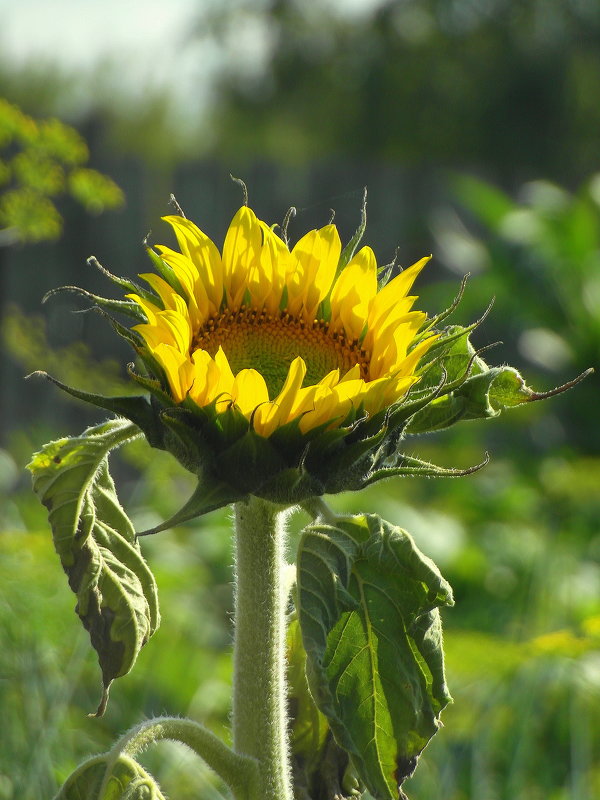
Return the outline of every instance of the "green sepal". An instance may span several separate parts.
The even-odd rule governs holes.
[[[235,475],[233,482],[236,488],[245,494],[252,491],[256,484],[256,477],[259,473],[263,481],[267,482],[274,476],[278,475],[286,466],[285,462],[280,454],[273,446],[268,439],[259,435],[252,430],[248,430],[244,435],[236,440],[230,447],[218,454],[215,460],[216,468],[221,475]],[[239,470],[242,463],[244,468]]]
[[[360,222],[355,232],[352,237],[343,249],[340,256],[336,271],[336,273],[333,284],[337,278],[353,257],[359,244],[363,237],[366,229],[367,219],[367,189],[365,188],[363,194],[363,199],[361,209],[361,217]]]
[[[140,435],[139,428],[121,418],[86,430],[81,436],[62,439],[48,444],[34,456],[28,467],[32,474],[34,490],[47,509],[55,547],[68,578],[70,587],[77,597],[76,610],[90,636],[102,670],[103,694],[96,716],[104,713],[112,680],[130,671],[140,650],[160,624],[155,581],[141,554],[133,526],[120,505],[108,469],[108,452]]]
[[[372,469],[368,474],[360,479],[355,489],[361,490],[379,481],[395,477],[462,477],[472,474],[486,466],[490,460],[487,454],[482,462],[467,468],[446,468],[415,458],[407,456],[402,453],[398,453],[395,459],[388,459],[392,465]]]
[[[439,341],[435,343],[428,354],[423,374],[415,395],[417,403],[421,394],[430,391],[432,386],[438,386],[434,397],[411,417],[405,429],[406,433],[424,433],[449,427],[459,421],[496,417],[504,410],[542,397],[531,390],[517,371],[509,366],[489,367],[473,347],[469,339],[473,327],[450,326],[443,334]]]
[[[87,259],[87,264],[96,268],[115,285],[129,293],[137,294],[149,302],[156,304],[157,296],[134,281],[114,275],[108,270],[100,264],[96,258],[93,256]]]
[[[322,713],[326,715],[337,742],[348,752],[362,781],[376,800],[397,800],[402,782],[413,772],[418,756],[439,727],[439,714],[451,699],[445,681],[438,606],[453,604],[451,589],[432,562],[420,553],[409,534],[374,515],[334,518],[334,524],[312,524],[304,530],[298,553],[298,599],[300,624],[307,657],[307,669],[311,693]]]
[[[167,430],[165,437],[165,446],[187,470],[195,474],[205,471],[207,467],[211,466],[214,460],[214,454],[209,442],[204,438],[202,420],[196,417],[189,410],[179,407],[172,407],[161,412],[161,419]]]
[[[469,336],[476,329],[476,324],[467,327],[455,325],[446,327],[421,360],[419,366],[418,373],[421,379],[417,385],[417,392],[422,392],[439,383],[442,378],[449,383],[465,377],[469,368],[477,358],[477,352],[469,340]]]
[[[154,778],[133,759],[126,755],[121,754],[114,762],[108,753],[89,759],[79,766],[66,781],[56,796],[54,800],[166,800]],[[110,775],[105,774],[111,761]]]
[[[43,377],[74,398],[79,399],[129,420],[139,427],[152,446],[160,447],[162,442],[162,436],[159,419],[156,411],[150,404],[145,396],[139,396],[131,395],[110,397],[93,393],[85,392],[69,386],[43,371],[33,372],[29,377],[39,376]]]
[[[200,477],[195,491],[182,508],[175,514],[167,520],[151,529],[138,533],[139,537],[155,534],[179,525],[210,512],[243,499],[245,494],[234,489],[228,482],[216,480],[207,472]]]
[[[157,380],[141,374],[135,371],[135,365],[131,363],[127,365],[127,370],[130,377],[147,391],[150,395],[158,400],[164,407],[171,407],[174,401],[163,388],[162,384]]]
[[[292,505],[312,496],[319,496],[326,492],[326,485],[320,478],[307,470],[302,460],[297,467],[291,467],[284,469],[269,480],[261,484],[254,493],[259,496],[272,502],[284,505]]]
[[[388,433],[388,427],[383,420],[378,431],[374,434],[370,436],[363,436],[355,441],[348,441],[349,437],[344,441],[344,447],[337,456],[333,456],[333,460],[335,464],[335,468],[341,471],[346,471],[354,469],[357,465],[362,463],[364,458],[375,451],[382,443],[385,439]]]
[[[146,250],[155,268],[172,289],[182,297],[187,299],[187,294],[184,290],[172,267],[157,254],[149,246]],[[162,307],[162,301],[156,296],[154,303]]]
[[[517,371],[511,366],[488,368],[469,377],[461,383],[459,387],[434,400],[411,418],[406,427],[406,433],[411,434],[429,432],[446,428],[460,421],[497,417],[503,410],[531,401],[534,394]],[[479,364],[484,363],[478,358]]]
[[[249,429],[250,425],[248,420],[238,409],[235,405],[231,405],[225,413],[220,413],[216,412],[216,401],[212,405],[215,415],[215,426],[219,435],[220,443],[228,443],[236,440],[244,436]]]
[[[94,311],[108,320],[116,333],[133,347],[138,354],[143,347],[143,341],[137,332],[132,329],[126,327],[120,323],[110,314],[102,308],[98,307],[94,307],[89,311]]]
[[[145,322],[146,318],[144,313],[138,304],[132,301],[107,299],[76,286],[67,285],[53,289],[46,293],[41,301],[44,303],[52,297],[59,294],[67,293],[71,293],[92,301],[97,306],[111,312],[121,313],[132,318],[138,322]]]
[[[427,329],[439,329],[440,324],[446,320],[458,307],[463,297],[467,282],[471,274],[467,273],[462,278],[458,293],[448,308],[438,314],[429,320],[427,325]]]

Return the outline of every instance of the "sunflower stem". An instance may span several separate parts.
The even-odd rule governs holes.
[[[285,671],[285,616],[287,593],[284,584],[284,558],[285,536],[282,514],[276,505],[251,496],[248,500],[235,503],[236,553],[233,723],[234,751],[258,760],[259,774],[256,800],[292,800],[291,773],[288,749]]]

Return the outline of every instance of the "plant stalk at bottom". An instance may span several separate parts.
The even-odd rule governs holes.
[[[234,749],[237,753],[255,758],[260,766],[256,800],[292,800],[291,769],[288,748],[286,696],[286,663],[285,659],[286,627],[285,615],[287,598],[284,576],[285,563],[284,559],[285,535],[282,513],[275,505],[252,496],[235,504],[236,558],[233,724]]]

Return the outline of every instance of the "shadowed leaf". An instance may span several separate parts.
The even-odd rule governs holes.
[[[335,525],[318,524],[307,527],[301,541],[298,559],[299,620],[307,656],[307,671],[312,694],[319,708],[326,715],[338,743],[349,753],[361,779],[376,800],[397,800],[401,783],[413,772],[417,758],[439,726],[439,714],[450,699],[445,681],[439,606],[453,604],[451,589],[432,563],[416,547],[410,535],[373,514],[349,518],[338,517]]]

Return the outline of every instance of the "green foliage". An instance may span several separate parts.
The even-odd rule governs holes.
[[[63,220],[54,199],[67,193],[93,214],[121,206],[123,202],[123,192],[111,179],[95,170],[83,166],[89,158],[88,148],[84,140],[74,129],[55,119],[37,121],[26,115],[17,107],[0,98],[0,152],[3,156],[0,162],[0,243],[33,242],[57,239],[62,232]]]
[[[413,773],[419,755],[439,727],[439,714],[450,699],[444,676],[441,629],[438,606],[453,604],[451,590],[432,562],[421,554],[408,534],[373,515],[350,518],[337,518],[334,525],[309,525],[301,541],[298,558],[298,591],[299,619],[308,659],[307,671],[313,697],[330,724],[338,742],[348,751],[363,782],[377,800],[396,800],[401,783]]]
[[[336,509],[350,513],[373,507],[411,529],[420,549],[434,557],[453,586],[458,604],[444,615],[446,667],[455,702],[444,710],[444,726],[421,755],[419,769],[404,788],[411,798],[477,799],[485,786],[490,796],[542,800],[553,795],[568,800],[599,796],[600,782],[595,756],[600,747],[599,594],[600,565],[597,540],[599,460],[579,457],[568,450],[535,461],[533,469],[496,446],[496,456],[486,469],[462,481],[395,481],[354,494],[336,496]],[[85,719],[97,693],[97,670],[82,634],[77,635],[70,597],[56,576],[56,557],[46,535],[42,508],[24,483],[0,501],[0,637],[7,646],[0,649],[0,703],[5,724],[0,731],[0,797],[32,800],[53,795],[79,761],[91,753],[104,752],[132,721],[164,709],[203,720],[225,737],[229,722],[232,554],[227,512],[215,512],[187,526],[144,540],[144,552],[152,563],[160,590],[162,615],[169,623],[155,633],[152,646],[142,650],[136,667],[119,686],[103,720]],[[169,457],[136,441],[119,452],[118,458],[140,476],[124,484],[128,507],[138,529],[150,527],[176,509],[191,489],[191,478]],[[165,744],[145,753],[143,763],[172,797],[220,797],[208,772],[181,748]],[[468,459],[481,448],[482,424],[474,423],[453,436],[451,429],[437,445],[431,436],[428,455],[436,460]],[[502,435],[522,437],[546,409],[532,405],[527,420],[516,414],[499,423]],[[10,451],[20,462],[32,443],[15,439]],[[307,518],[299,514],[289,521],[294,532],[303,527]]]
[[[101,666],[104,692],[96,715],[103,715],[108,699],[108,691],[113,679],[129,672],[140,650],[157,628],[159,619],[155,580],[142,558],[133,527],[119,504],[108,468],[107,454],[111,449],[138,435],[137,428],[123,420],[115,420],[88,430],[81,436],[50,443],[34,456],[29,468],[32,473],[34,490],[48,511],[55,547],[77,600],[76,610],[90,636]]]
[[[88,212],[97,214],[109,209],[119,207],[123,201],[122,193],[118,186],[111,179],[95,170],[87,168],[79,168],[70,172],[68,184],[71,195],[84,206]]]
[[[16,306],[8,306],[2,318],[0,330],[4,352],[13,358],[26,373],[38,369],[42,363],[47,370],[64,381],[96,392],[105,391],[117,394],[124,394],[133,390],[132,384],[121,377],[121,365],[114,359],[107,358],[100,361],[94,361],[90,348],[80,341],[58,348],[52,346],[50,342],[45,318],[38,314],[26,314]]]
[[[595,174],[573,194],[548,181],[535,181],[524,185],[515,200],[489,184],[470,176],[455,176],[453,186],[457,199],[470,216],[484,227],[484,236],[478,240],[486,252],[488,264],[494,266],[478,279],[477,295],[492,290],[500,307],[510,306],[517,322],[524,329],[523,348],[532,361],[553,371],[567,365],[588,365],[600,362],[600,186],[600,175]]]
[[[524,0],[517,5],[504,2],[475,3],[422,0],[400,3],[389,0],[350,10],[343,5],[318,2],[307,6],[291,0],[263,4],[237,0],[237,15],[228,7],[214,7],[213,19],[198,25],[198,36],[213,35],[223,49],[230,52],[230,61],[218,83],[220,110],[217,139],[220,151],[230,158],[257,152],[295,163],[332,155],[402,164],[478,165],[499,179],[526,174],[560,175],[564,180],[595,169],[600,119],[595,89],[600,79],[600,19],[595,3],[563,0]],[[241,38],[241,25],[253,25],[264,37],[263,60],[249,70],[249,58],[238,57],[233,44]]]

